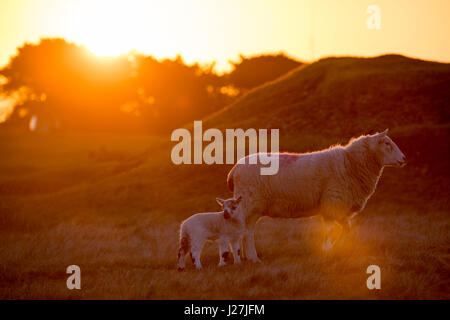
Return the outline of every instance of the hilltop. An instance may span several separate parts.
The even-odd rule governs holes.
[[[450,64],[446,64],[413,59],[398,55],[386,55],[373,58],[326,58],[311,64],[302,66],[274,81],[254,89],[238,101],[207,118],[206,125],[213,127],[232,127],[281,128],[284,132],[289,132],[347,137],[374,130],[412,125],[445,124],[450,121]]]

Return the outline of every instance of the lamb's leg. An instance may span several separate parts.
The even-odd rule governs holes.
[[[185,264],[185,257],[188,251],[186,251],[180,246],[179,250],[178,251],[178,271],[180,271],[184,270]]]
[[[203,245],[205,241],[204,239],[192,239],[191,242],[191,249],[190,253],[191,259],[193,263],[197,269],[201,269],[202,267],[200,260],[200,257]]]
[[[221,239],[220,237],[219,241],[219,245],[220,259],[219,266],[223,266],[227,264],[227,262],[229,259],[229,253],[230,255],[229,248],[229,240],[227,239]]]
[[[241,261],[241,257],[240,242],[240,238],[231,242],[232,250],[233,250],[234,262],[235,264],[239,264]]]
[[[178,270],[181,271],[184,269],[185,265],[185,258],[186,254],[190,251],[190,238],[188,234],[184,232],[181,232],[179,247],[178,254]]]

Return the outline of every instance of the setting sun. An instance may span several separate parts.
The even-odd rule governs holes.
[[[134,3],[103,1],[73,4],[70,18],[75,22],[71,25],[76,26],[70,30],[68,36],[77,42],[83,44],[92,52],[98,56],[115,56],[126,53],[140,46],[136,45],[144,39],[152,39],[151,33],[155,33],[156,29],[149,26],[155,27],[162,21],[157,21],[158,17],[153,15],[150,7],[141,7]],[[152,38],[154,46],[161,50],[164,44]],[[151,46],[146,45],[145,50],[151,50]],[[151,22],[144,25],[144,20],[148,20]]]

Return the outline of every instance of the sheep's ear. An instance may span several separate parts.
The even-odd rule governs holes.
[[[387,129],[381,133],[380,134],[380,135],[385,136],[387,135],[389,129]]]
[[[239,196],[236,200],[237,203],[239,204],[241,202],[242,198],[242,196]]]
[[[220,198],[216,198],[217,203],[221,206],[223,206],[225,200],[224,200]]]

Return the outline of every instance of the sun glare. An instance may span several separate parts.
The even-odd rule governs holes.
[[[150,28],[160,23],[158,17],[152,14],[152,10],[144,8],[136,3],[103,1],[95,1],[97,2],[79,3],[73,6],[71,12],[71,18],[75,23],[70,24],[74,26],[70,31],[70,38],[75,41],[86,46],[91,52],[98,56],[115,56],[126,53],[136,48],[141,43],[150,39],[153,41],[153,44],[161,49],[162,43],[155,42],[155,38],[150,35],[155,32],[155,28]]]
[[[216,67],[223,69],[229,68],[226,58],[232,57],[232,49],[224,44],[223,31],[218,30],[226,24],[225,19],[215,19],[211,10],[211,6],[222,14],[234,12],[232,7],[221,1],[216,5],[201,1],[192,2],[169,0],[163,2],[130,0],[126,1],[90,1],[81,0],[69,2],[60,2],[58,12],[64,12],[64,17],[58,27],[66,39],[85,46],[96,56],[117,56],[135,50],[142,53],[149,54],[157,58],[172,58],[181,53],[187,64],[196,62],[205,63],[220,59],[221,61]],[[233,32],[240,26],[232,24],[226,27],[229,32]],[[216,21],[218,26],[210,28]],[[235,19],[239,18],[237,13]]]
[[[106,57],[117,56],[126,53],[128,50],[123,47],[119,44],[110,42],[108,41],[104,41],[99,43],[95,41],[86,41],[86,45],[87,49],[97,56],[102,57]]]
[[[130,33],[127,38],[123,36],[131,29],[130,21],[126,17],[126,12],[118,4],[113,2],[109,5],[103,2],[93,2],[88,6],[82,6],[74,7],[75,15],[79,14],[81,16],[77,19],[83,23],[73,24],[78,27],[72,31],[72,36],[74,40],[83,44],[93,53],[98,56],[114,56],[122,54],[130,50],[132,46],[130,42]]]

